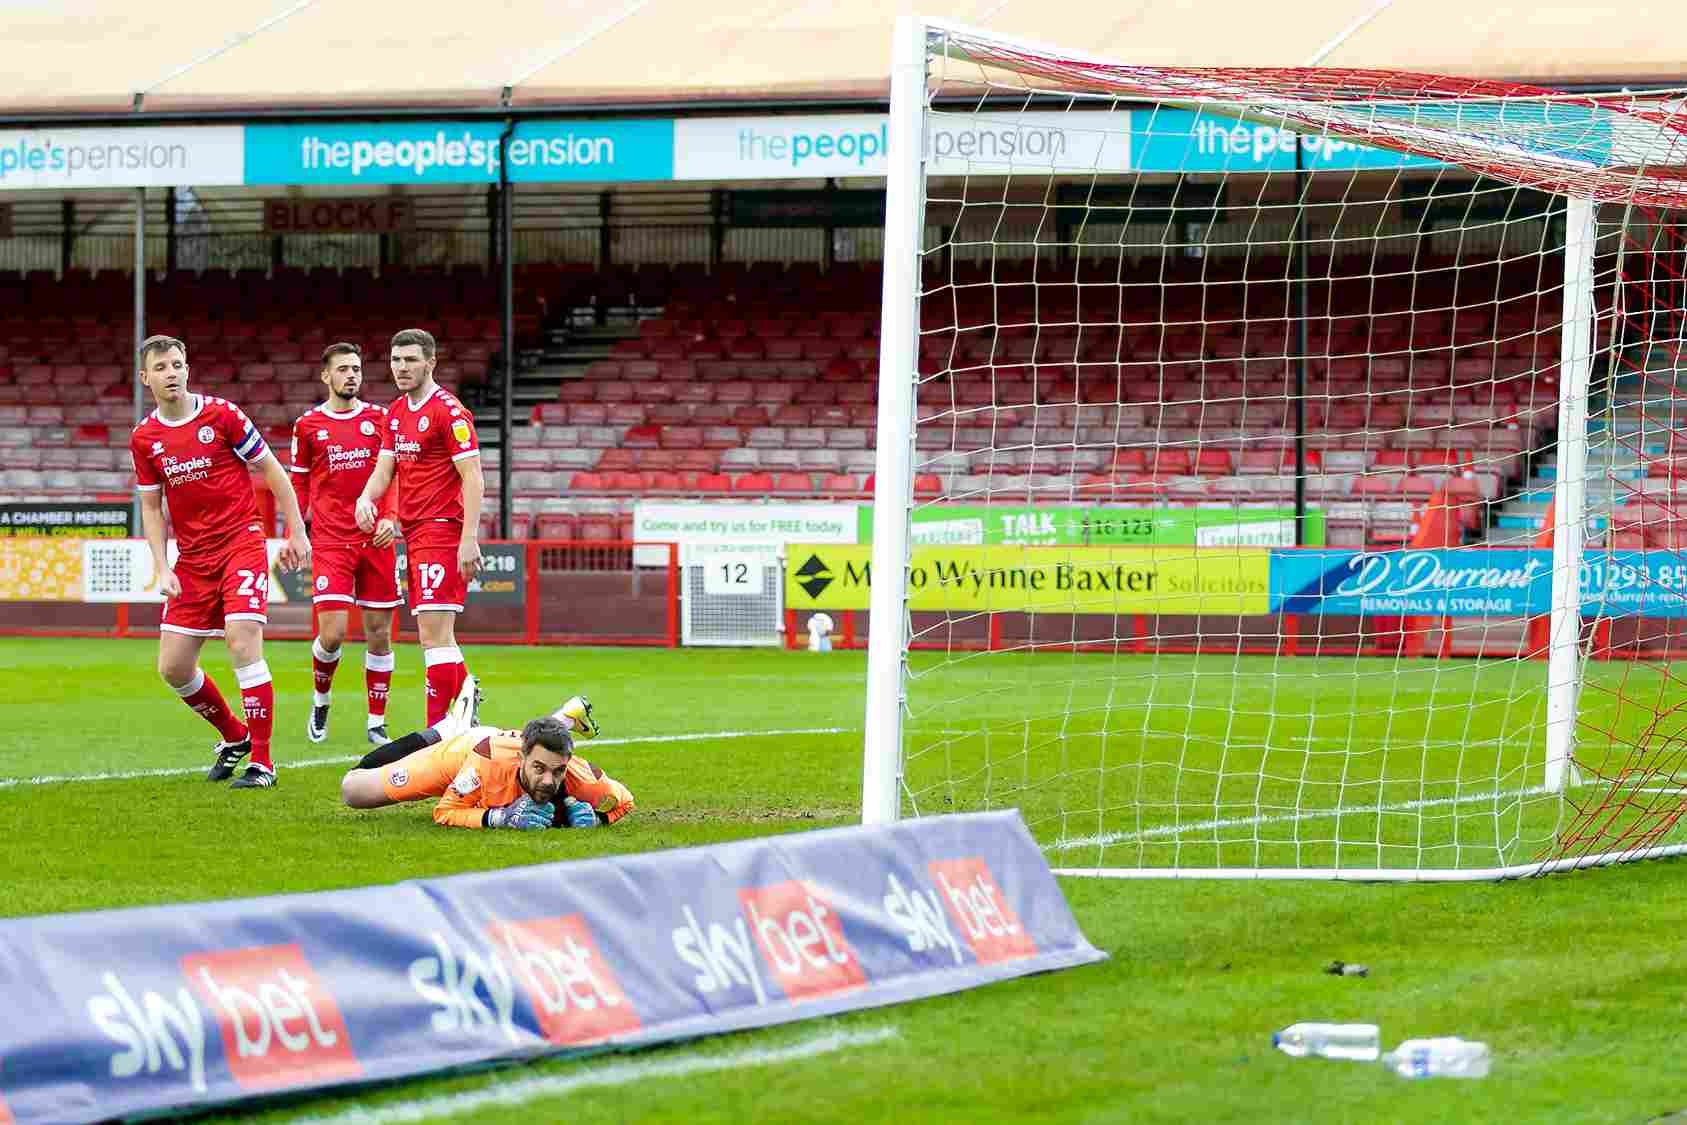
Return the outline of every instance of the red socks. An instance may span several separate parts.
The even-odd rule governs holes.
[[[384,726],[391,680],[396,665],[393,653],[375,654],[366,652],[364,660],[367,701],[368,727]],[[323,649],[319,638],[312,643],[312,658],[314,689],[313,703],[318,707],[330,704],[332,681],[341,657],[342,649],[329,652]]]
[[[460,649],[454,646],[427,649],[424,653],[426,681],[427,726],[432,726],[445,716],[453,699],[461,689],[467,676],[467,670]]]
[[[217,729],[221,741],[236,742],[247,736],[247,728],[231,710],[214,682],[200,669],[196,668],[193,678],[186,686],[173,688],[185,704]]]
[[[273,770],[270,754],[270,747],[273,723],[274,689],[267,663],[260,661],[234,670],[241,692],[241,700],[252,742],[251,761],[255,764]]]
[[[322,647],[319,638],[313,640],[311,651],[312,657],[314,695],[313,701],[316,706],[323,706],[329,703],[333,678],[341,657],[340,649],[330,653]]]
[[[370,728],[384,725],[390,684],[395,666],[394,653],[374,654],[366,653],[364,662],[368,708],[368,724]]]

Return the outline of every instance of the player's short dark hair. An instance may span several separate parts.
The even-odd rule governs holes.
[[[425,359],[433,359],[436,352],[436,342],[434,337],[424,329],[408,328],[398,332],[392,337],[390,345],[392,349],[405,346],[419,346],[422,350]]]
[[[533,719],[522,730],[522,751],[524,755],[537,746],[561,755],[566,759],[572,756],[572,740],[567,728],[560,720],[550,716]]]
[[[329,345],[322,350],[321,357],[321,367],[326,368],[336,356],[347,354],[362,357],[361,349],[358,345],[348,342],[338,342]]]
[[[173,348],[180,349],[185,362],[188,354],[187,347],[182,340],[168,335],[157,334],[148,337],[141,342],[137,351],[137,365],[144,370],[149,355],[155,352],[163,353]]]

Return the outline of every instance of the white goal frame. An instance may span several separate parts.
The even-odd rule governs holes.
[[[872,582],[863,762],[862,823],[889,824],[901,817],[908,648],[912,636],[908,585],[919,341],[926,164],[926,116],[929,52],[947,30],[1073,59],[1081,53],[910,15],[897,20],[892,52],[876,473],[873,519]],[[1595,350],[1593,276],[1597,203],[1570,197],[1567,213],[1557,480],[1555,487],[1552,591],[1547,671],[1546,766],[1538,784],[1554,793],[1576,783],[1574,761],[1577,704],[1582,664],[1578,573],[1583,551],[1586,493],[1588,395]],[[1488,879],[1535,874],[1568,867],[1599,866],[1633,856],[1612,853],[1539,863],[1481,869],[1237,868],[1138,868],[1072,869],[1068,873],[1126,877],[1270,878],[1426,881]],[[1674,846],[1649,850],[1648,855],[1673,854],[1687,849]]]

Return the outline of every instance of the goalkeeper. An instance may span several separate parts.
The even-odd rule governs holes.
[[[471,676],[443,720],[376,748],[342,778],[342,800],[348,807],[366,809],[437,797],[434,822],[449,826],[530,830],[552,827],[594,827],[617,822],[634,808],[633,796],[627,788],[573,752],[573,738],[593,738],[598,732],[589,702],[578,696],[549,716],[532,720],[520,731],[475,725],[476,683]]]

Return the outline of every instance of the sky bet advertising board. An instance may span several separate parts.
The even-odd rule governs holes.
[[[0,920],[0,991],[19,1018],[0,1021],[0,1122],[80,1122],[207,1109],[259,1096],[380,1081],[492,1060],[650,1044],[873,1007],[1105,959],[1080,932],[1045,860],[1015,811],[918,819],[886,828],[843,828],[698,848],[535,866],[314,894]]]

